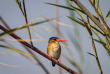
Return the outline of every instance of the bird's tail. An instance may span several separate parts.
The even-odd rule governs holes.
[[[54,67],[56,63],[54,62],[52,62],[52,66]]]

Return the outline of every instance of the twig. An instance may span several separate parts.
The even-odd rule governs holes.
[[[11,29],[10,28],[7,24],[0,15],[0,18],[1,22],[5,25],[7,29]]]
[[[78,0],[70,0],[73,1],[86,13],[86,15],[99,27],[110,39],[110,34],[102,25],[94,16],[90,13],[82,3]]]
[[[89,1],[93,7],[96,12],[99,16],[104,24],[106,28],[106,30],[110,31],[109,30],[109,28],[106,23],[103,17],[103,16],[100,15],[100,14],[94,5],[91,0],[89,0]]]
[[[99,16],[104,24],[106,30],[109,31],[110,31],[110,30],[103,17],[103,16],[100,15],[100,14],[94,5],[91,0],[89,0],[89,1],[93,7],[96,12]],[[110,49],[110,44],[108,39],[106,35],[105,38],[105,39]]]
[[[93,32],[89,33],[91,38],[93,48],[96,59],[99,69],[101,74],[103,74],[102,70],[98,57],[95,45],[92,34],[92,33]],[[87,17],[88,25],[89,31],[88,32],[92,31],[91,30],[90,24],[88,16]],[[88,30],[88,29],[87,28],[87,30]]]
[[[23,42],[19,42],[21,43],[28,47],[34,51],[38,53],[43,56],[49,60],[53,61],[53,62],[57,63],[57,59],[56,61],[53,57],[52,59],[46,54],[41,51],[37,48],[33,46],[33,47],[32,49],[32,45],[31,45],[28,43],[24,41]],[[77,74],[77,72],[75,72],[75,71],[71,69],[59,62],[57,65],[58,65],[64,69],[72,74]],[[11,36],[16,39],[22,39],[13,33],[12,34],[8,34]],[[4,31],[9,31],[1,25],[0,24],[0,29]]]
[[[28,34],[29,36],[30,42],[32,46],[33,49],[33,44],[31,38],[32,40],[31,35],[28,22],[27,17],[26,11],[25,4],[24,0],[23,1],[23,5],[24,11],[24,15],[27,27]],[[37,61],[39,64],[44,70],[47,74],[49,74],[48,70],[46,69],[40,61],[39,58],[38,60],[36,56],[34,59],[37,60]],[[31,49],[30,51],[26,46],[24,46],[28,51],[30,53],[34,55],[35,57],[35,55],[32,51],[31,53]]]
[[[27,17],[26,11],[25,4],[24,0],[23,0],[23,4],[24,12],[24,17],[26,22],[27,28],[28,33],[31,45],[33,46],[33,44],[31,40],[32,39],[30,31],[28,22]]]

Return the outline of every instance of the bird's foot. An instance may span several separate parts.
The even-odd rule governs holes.
[[[57,60],[56,64],[58,64],[60,62]]]
[[[52,59],[52,56],[50,56],[50,59]]]

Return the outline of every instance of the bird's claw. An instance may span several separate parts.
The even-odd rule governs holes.
[[[60,62],[57,60],[56,64],[58,64]]]
[[[50,59],[52,59],[52,56],[50,56]]]

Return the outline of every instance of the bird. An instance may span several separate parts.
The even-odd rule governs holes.
[[[58,64],[58,60],[61,54],[61,46],[59,42],[63,42],[68,40],[60,39],[57,37],[51,37],[48,42],[47,53],[50,57],[50,59],[53,58],[57,60],[57,64]],[[52,62],[52,66],[54,67],[56,63],[54,62]]]

